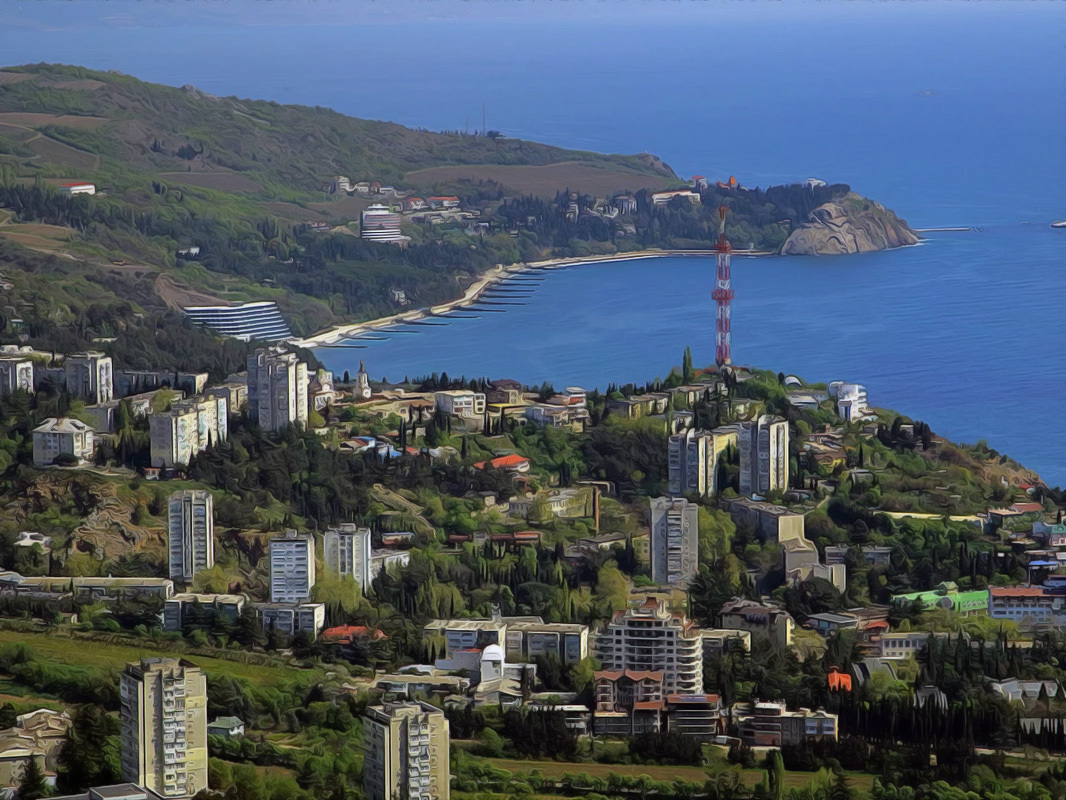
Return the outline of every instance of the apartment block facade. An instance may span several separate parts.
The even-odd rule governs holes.
[[[324,559],[327,567],[333,572],[343,577],[352,577],[364,591],[368,589],[372,580],[371,569],[372,542],[370,529],[350,523],[343,523],[335,527],[327,529],[324,535]]]
[[[669,477],[669,493],[674,496],[695,493],[701,496],[716,496],[721,488],[718,484],[718,461],[730,446],[738,447],[739,429],[733,425],[709,431],[690,429],[670,437],[668,455]]]
[[[280,431],[290,424],[306,426],[308,418],[308,380],[306,363],[298,360],[296,356],[279,348],[260,348],[247,359],[248,413],[253,419],[257,419],[261,428],[268,431]]]
[[[171,580],[191,583],[196,574],[214,566],[213,496],[208,492],[201,490],[185,490],[171,495],[168,510],[168,534],[169,572]]]
[[[299,603],[310,599],[311,589],[316,581],[316,570],[314,540],[310,534],[300,534],[290,529],[281,537],[272,539],[269,546],[270,560],[270,594],[272,603]]]
[[[390,703],[368,708],[364,718],[364,794],[368,800],[450,800],[449,724],[442,711],[426,702]]]
[[[652,498],[650,505],[651,519],[651,539],[650,543],[651,577],[656,583],[665,584],[684,583],[696,575],[698,568],[698,506],[691,504],[684,498],[660,498]]]
[[[689,620],[682,615],[670,612],[661,601],[650,599],[642,604],[618,613],[596,638],[595,653],[605,671],[651,671],[663,673],[663,689],[665,694],[699,694],[703,689],[703,662],[702,639],[699,629]]]
[[[789,482],[789,433],[787,421],[764,414],[756,420],[739,423],[740,479],[740,494],[747,496],[755,494],[764,495],[770,491],[787,489]]]

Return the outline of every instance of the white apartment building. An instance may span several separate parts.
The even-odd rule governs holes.
[[[18,390],[34,393],[34,368],[33,361],[25,358],[11,357],[2,357],[0,361],[0,394],[10,394]]]
[[[223,336],[231,336],[241,340],[278,341],[292,338],[292,334],[276,303],[272,301],[257,301],[235,305],[213,306],[196,306],[184,307],[183,311],[192,323],[206,327]]]
[[[209,492],[200,490],[186,490],[172,494],[169,501],[168,516],[169,574],[172,580],[190,584],[197,573],[211,568],[214,563],[213,497]]]
[[[206,677],[199,667],[184,660],[154,657],[144,659],[138,664],[127,664],[120,678],[121,763],[123,779],[149,789],[166,798],[187,798],[208,787],[207,720],[207,696]]]
[[[364,718],[364,794],[368,800],[450,800],[450,752],[449,723],[441,710],[425,702],[391,703],[367,708]]]
[[[435,392],[434,397],[437,408],[444,414],[467,419],[483,417],[486,407],[486,394],[476,392],[459,390]]]
[[[251,417],[258,420],[260,427],[268,431],[280,431],[290,424],[306,427],[308,416],[308,379],[306,362],[298,361],[296,356],[279,348],[259,348],[247,360],[248,412]]]
[[[671,436],[669,440],[668,462],[669,470],[669,492],[673,497],[693,492],[701,496],[715,496],[718,492],[718,467],[719,459],[729,446],[738,447],[739,429],[734,426],[718,428],[711,432],[692,429]]]
[[[829,383],[829,396],[836,398],[837,415],[847,422],[863,420],[873,416],[868,403],[867,389],[862,385],[838,381]]]
[[[698,569],[698,506],[691,504],[684,498],[670,498],[660,497],[651,499],[650,552],[651,578],[658,584],[684,583],[694,577]]]
[[[33,465],[40,467],[51,465],[60,455],[71,455],[80,462],[92,460],[94,452],[94,432],[90,426],[74,418],[62,417],[47,419],[33,431]]]
[[[787,421],[764,414],[756,420],[739,423],[740,479],[740,494],[746,496],[757,494],[763,495],[774,490],[786,491],[789,483],[789,433]]]
[[[310,599],[311,589],[316,581],[316,572],[314,540],[310,534],[300,534],[291,529],[286,531],[285,536],[272,539],[269,546],[270,560],[270,594],[272,603],[299,603]]]
[[[336,527],[328,528],[324,535],[324,558],[327,568],[343,577],[352,577],[365,592],[369,588],[372,579],[371,570],[372,543],[370,529],[350,523],[342,523]]]
[[[73,196],[83,194],[92,196],[96,194],[96,186],[92,183],[80,182],[82,183],[72,183],[64,184],[58,188],[61,193]]]
[[[264,631],[274,630],[292,636],[302,632],[308,634],[313,640],[325,627],[325,605],[321,603],[300,602],[302,603],[267,603],[257,604],[255,609],[262,627]]]
[[[880,653],[881,658],[895,658],[902,659],[916,654],[922,649],[928,647],[931,637],[944,638],[948,637],[948,633],[934,633],[917,631],[909,632],[894,632],[881,634],[879,641]]]
[[[1066,624],[1066,612],[1063,607],[1063,603],[1066,599],[1063,595],[1049,592],[1042,587],[1015,586],[1017,587],[993,587],[989,588],[988,615],[995,619],[1011,620],[1023,629],[1058,627]]]
[[[382,204],[372,204],[361,213],[360,224],[360,232],[361,238],[382,242],[398,242],[403,241],[407,238],[401,232],[401,216],[395,212],[389,207]]]
[[[195,453],[199,451],[199,434],[198,415],[196,409],[176,403],[170,410],[149,416],[151,466],[171,469],[179,465],[187,465]]]
[[[703,652],[702,639],[699,629],[683,615],[670,612],[663,602],[650,598],[642,604],[618,613],[596,638],[595,653],[604,670],[617,671],[630,670],[663,672],[663,694],[701,694],[703,685]]]
[[[87,400],[91,404],[106,403],[114,399],[113,367],[111,358],[98,351],[90,351],[67,356],[64,362],[64,377],[67,391],[71,396]]]

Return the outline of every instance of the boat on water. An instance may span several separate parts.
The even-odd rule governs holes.
[[[1055,228],[1066,228],[1066,220],[1057,220],[1059,221],[1054,221],[1050,223],[1050,227]]]

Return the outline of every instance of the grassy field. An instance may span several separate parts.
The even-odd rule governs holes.
[[[109,121],[107,118],[91,116],[65,115],[60,115],[48,113],[22,112],[0,112],[0,123],[5,123],[16,126],[33,128],[51,124],[60,126],[84,129],[93,129]]]
[[[537,769],[545,778],[560,778],[566,774],[586,774],[593,777],[605,778],[611,774],[633,777],[646,775],[654,780],[663,781],[681,780],[694,783],[703,783],[718,771],[692,766],[672,766],[576,763],[495,758],[486,758],[492,765],[510,772],[527,774]],[[816,773],[786,772],[786,788],[804,788],[808,786]],[[848,773],[848,779],[853,788],[868,791],[873,785],[873,776],[863,773]],[[762,780],[764,774],[762,770],[740,770],[741,779],[747,786],[752,787]]]
[[[164,182],[181,183],[219,191],[234,192],[256,192],[262,188],[260,184],[240,174],[220,171],[221,172],[177,172],[159,173],[157,177]]]
[[[262,685],[275,685],[305,672],[287,666],[279,660],[276,666],[256,664],[245,664],[223,658],[177,653],[173,643],[164,643],[157,647],[144,647],[98,641],[84,636],[69,636],[8,630],[0,630],[0,645],[23,643],[43,657],[71,664],[117,669],[121,669],[126,663],[138,661],[141,657],[178,655],[196,664],[210,674],[228,676],[247,680]]]
[[[502,165],[445,166],[413,171],[405,175],[405,181],[418,186],[431,186],[438,183],[453,184],[468,181],[476,185],[479,181],[492,180],[519,194],[532,194],[553,198],[560,189],[568,187],[572,190],[605,197],[622,190],[636,191],[641,188],[660,189],[668,185],[670,180],[662,176],[641,173],[623,166],[603,167],[575,162],[561,162],[542,166]]]

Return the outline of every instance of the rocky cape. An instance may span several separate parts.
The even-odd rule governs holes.
[[[920,239],[906,222],[880,204],[853,192],[850,192],[838,201],[825,203],[812,211],[808,220],[792,231],[782,246],[781,253],[787,255],[838,255],[876,251],[916,244]]]

